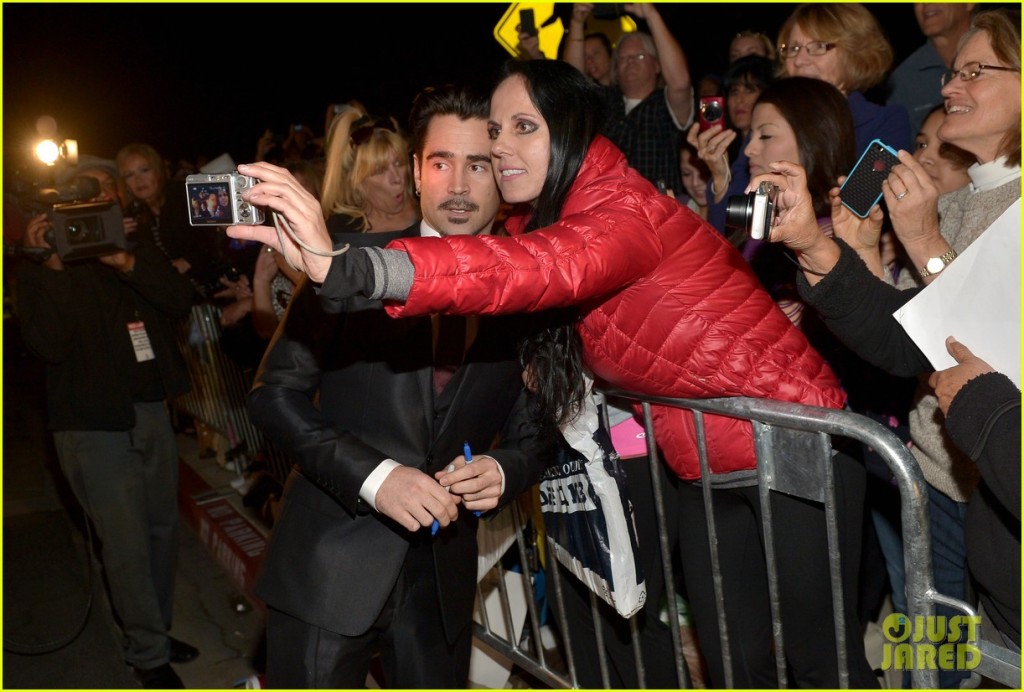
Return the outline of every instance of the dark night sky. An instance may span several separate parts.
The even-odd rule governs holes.
[[[486,76],[507,54],[493,38],[493,29],[508,7],[507,3],[417,3],[143,3],[3,4],[3,123],[5,166],[34,134],[35,118],[45,113],[56,117],[62,136],[78,139],[82,152],[110,157],[128,141],[148,141],[170,159],[212,157],[226,151],[238,162],[249,160],[265,127],[282,133],[291,122],[302,121],[321,135],[327,104],[357,98],[376,113],[392,113],[404,122],[413,94],[427,84]],[[667,3],[658,6],[687,53],[694,76],[722,68],[729,39],[740,28],[759,28],[772,35],[795,5],[790,3]],[[901,59],[923,41],[909,4],[871,4]],[[559,4],[556,12],[571,12],[571,4]]]

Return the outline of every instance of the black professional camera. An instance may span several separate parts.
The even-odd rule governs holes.
[[[126,248],[122,213],[118,203],[107,201],[55,204],[49,214],[53,229],[46,234],[47,243],[55,248],[60,259],[65,262],[101,256]]]
[[[101,256],[125,249],[127,245],[125,236],[121,209],[117,203],[108,201],[89,201],[100,194],[99,182],[90,177],[80,176],[63,185],[49,188],[33,188],[15,190],[14,200],[29,215],[46,213],[53,228],[44,235],[51,251],[20,247],[19,252],[25,256],[45,260],[54,251],[63,262],[79,260]]]
[[[780,188],[769,181],[760,183],[756,190],[744,195],[731,196],[727,203],[725,225],[727,230],[741,229],[747,231],[751,238],[766,241],[770,240],[771,229],[775,222],[778,214],[776,199]]]

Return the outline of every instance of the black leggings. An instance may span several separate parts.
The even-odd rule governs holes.
[[[836,656],[824,505],[773,491],[771,500],[784,642],[791,686],[811,688],[835,688],[839,686]],[[778,688],[758,490],[757,486],[712,491],[733,676],[733,688]],[[689,602],[713,687],[725,686],[702,487],[689,483],[679,483],[680,559]],[[854,688],[879,687],[865,656],[857,611],[857,581],[861,548],[865,479],[863,464],[839,453],[834,458],[837,495],[837,508],[850,684]]]

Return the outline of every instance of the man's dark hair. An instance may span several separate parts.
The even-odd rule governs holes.
[[[421,157],[429,123],[434,116],[453,115],[461,120],[480,119],[486,121],[489,116],[489,99],[485,91],[474,83],[461,85],[449,84],[428,87],[419,92],[414,99],[410,114],[409,122],[413,152]]]

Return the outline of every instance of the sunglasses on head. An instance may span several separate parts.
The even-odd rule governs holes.
[[[396,128],[391,120],[386,118],[373,119],[368,116],[364,116],[353,123],[353,128],[350,137],[351,144],[357,147],[369,141],[374,131],[380,129],[397,132]]]

